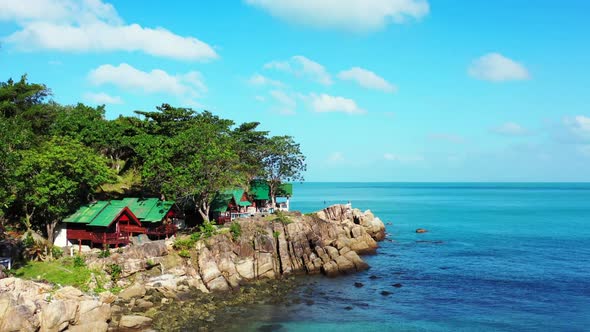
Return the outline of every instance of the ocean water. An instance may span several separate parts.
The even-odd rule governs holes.
[[[244,330],[278,331],[590,331],[590,184],[499,184],[423,183],[417,184],[395,183],[305,183],[295,185],[291,208],[305,212],[315,211],[332,204],[352,202],[353,207],[371,210],[386,223],[388,239],[381,243],[377,255],[364,257],[371,267],[368,271],[336,278],[309,277],[308,286],[292,296],[303,298],[302,304],[285,306],[261,306],[257,320],[244,326]],[[426,228],[429,233],[415,234],[416,228]],[[362,288],[353,287],[355,282],[364,283]],[[392,287],[401,282],[402,288]],[[381,295],[385,290],[391,295]]]

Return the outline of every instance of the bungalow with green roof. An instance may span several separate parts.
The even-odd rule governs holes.
[[[71,242],[77,243],[81,246],[83,242],[88,242],[92,246],[93,244],[112,245],[118,246],[128,244],[133,233],[141,233],[143,229],[141,223],[129,208],[121,201],[99,201],[83,206],[72,215],[62,221],[66,224],[66,239]],[[58,235],[55,240],[59,240],[60,236]]]
[[[124,198],[122,201],[136,216],[139,220],[144,228],[147,235],[160,237],[165,236],[167,237],[177,233],[178,227],[172,223],[179,215],[178,211],[174,207],[175,202],[171,201],[163,201],[157,198],[148,198],[144,199],[138,198]]]
[[[290,183],[284,183],[280,184],[275,195],[275,201],[277,202],[277,206],[272,206],[272,199],[270,196],[270,186],[266,180],[256,179],[251,181],[250,186],[250,193],[254,206],[258,212],[272,212],[276,209],[283,211],[289,211],[290,207],[290,199],[293,194],[293,185]]]
[[[248,208],[253,204],[249,201],[247,193],[242,189],[236,188],[237,189],[226,190],[221,192],[216,195],[211,204],[210,211],[212,221],[215,220],[220,224],[230,222],[237,217],[248,213]]]
[[[172,209],[174,202],[160,200],[156,198],[141,199],[137,198],[126,198],[122,200],[100,201],[83,206],[70,216],[62,221],[65,225],[56,238],[56,244],[64,246],[71,242],[81,244],[86,241],[92,246],[96,244],[120,246],[129,243],[130,237],[134,234],[146,234],[150,236],[169,236],[176,233],[177,227],[170,221],[176,216],[176,212]]]

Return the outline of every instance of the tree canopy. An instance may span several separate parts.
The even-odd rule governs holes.
[[[230,188],[241,187],[245,189],[253,178],[268,180],[273,194],[282,181],[302,181],[305,168],[305,158],[291,136],[271,136],[268,131],[261,130],[259,122],[248,122],[236,125],[232,120],[222,118],[208,111],[198,112],[188,108],[175,107],[165,103],[150,111],[135,111],[134,116],[121,116],[112,120],[105,119],[106,106],[91,107],[80,103],[75,105],[61,105],[49,99],[52,93],[44,84],[30,83],[24,74],[19,81],[10,80],[0,83],[0,222],[41,231],[51,240],[56,223],[80,206],[96,198],[119,198],[123,195],[159,196],[174,200],[190,207],[204,219],[208,218],[210,205],[216,193]]]

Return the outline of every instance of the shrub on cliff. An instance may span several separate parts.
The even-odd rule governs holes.
[[[232,224],[230,226],[230,231],[232,235],[233,240],[235,241],[240,237],[241,233],[241,225],[237,222],[232,222]]]

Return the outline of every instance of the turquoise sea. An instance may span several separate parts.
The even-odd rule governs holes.
[[[372,268],[366,272],[335,278],[309,277],[309,286],[294,296],[312,300],[297,305],[266,307],[259,321],[248,327],[253,330],[270,331],[575,331],[590,331],[590,184],[481,183],[305,183],[295,185],[292,209],[311,212],[332,204],[352,202],[353,207],[371,210],[386,223],[389,238],[381,243],[378,255],[364,257]],[[427,228],[429,233],[415,234],[416,228]],[[354,282],[364,283],[364,287],[356,288]],[[401,282],[402,288],[392,287]],[[391,295],[381,295],[385,290]]]

